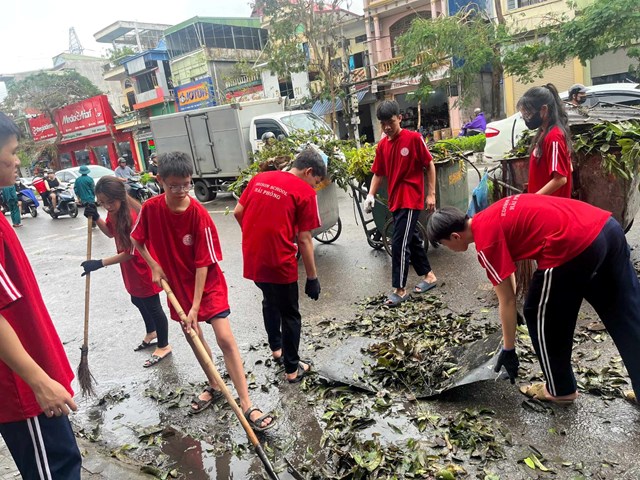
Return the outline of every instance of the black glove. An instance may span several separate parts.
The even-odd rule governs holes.
[[[84,273],[81,274],[81,276],[85,276],[87,274],[97,270],[104,267],[103,261],[101,260],[87,260],[83,262],[82,261],[81,265],[84,269]]]
[[[505,370],[506,370],[512,384],[514,384],[516,378],[518,374],[519,365],[519,361],[515,349],[507,350],[503,348],[499,356],[496,364],[494,370],[495,372],[499,372],[504,365]]]
[[[92,203],[88,203],[84,210],[84,216],[87,218],[92,218],[94,222],[97,222],[100,217],[96,205]]]
[[[305,287],[305,294],[309,296],[312,300],[318,300],[321,289],[319,280],[316,278],[314,279],[307,279]]]

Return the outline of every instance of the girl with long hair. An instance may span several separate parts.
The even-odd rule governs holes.
[[[571,158],[572,148],[568,123],[568,117],[556,88],[552,83],[543,86],[530,88],[518,101],[517,106],[528,128],[532,130],[537,129],[529,151],[530,155],[528,192],[570,198],[572,189],[572,169]]]
[[[146,334],[143,340],[134,350],[139,351],[155,346],[155,351],[144,364],[145,368],[156,364],[171,354],[171,348],[168,343],[168,320],[162,308],[159,295],[161,289],[152,282],[151,270],[132,244],[130,237],[130,233],[141,207],[139,203],[126,194],[124,182],[112,176],[104,176],[96,183],[95,192],[98,201],[108,212],[106,220],[101,218],[94,204],[90,204],[85,208],[84,217],[91,217],[106,236],[115,239],[117,255],[99,260],[87,260],[81,264],[85,271],[83,275],[109,265],[120,264],[123,280],[132,302],[139,309],[145,324]],[[157,338],[157,342],[151,342]]]

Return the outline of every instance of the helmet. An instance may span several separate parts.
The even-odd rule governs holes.
[[[126,159],[123,157],[119,157],[118,159],[118,163],[124,163],[122,162],[126,163]]]
[[[276,138],[274,133],[270,131],[267,132],[266,132],[262,135],[261,139],[263,142],[267,142],[272,139],[274,139],[275,141]]]
[[[151,159],[155,159],[157,157],[157,153],[153,152],[155,153],[151,153],[150,157]]]
[[[573,95],[580,93],[587,93],[587,89],[584,85],[580,84],[574,84],[569,90],[569,94],[570,98]]]

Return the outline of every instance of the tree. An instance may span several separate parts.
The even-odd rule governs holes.
[[[280,76],[289,77],[291,73],[307,70],[317,72],[323,88],[318,98],[330,98],[333,107],[332,126],[336,130],[336,100],[343,91],[343,85],[348,68],[344,56],[340,57],[339,52],[345,44],[341,27],[351,15],[348,11],[351,2],[344,0],[329,0],[325,1],[305,0],[257,0],[252,7],[263,14],[263,22],[269,32],[269,41],[264,53],[268,59],[267,67],[273,73]]]
[[[409,75],[419,76],[421,80],[420,88],[425,92],[432,88],[432,78],[437,75],[442,81],[459,87],[459,102],[465,105],[478,95],[481,89],[477,87],[479,73],[489,65],[492,72],[492,118],[498,118],[502,111],[502,96],[500,87],[504,70],[502,59],[502,49],[509,43],[511,38],[500,11],[496,22],[489,18],[486,12],[472,4],[467,8],[452,16],[444,16],[433,19],[418,18],[414,20],[409,30],[396,41],[402,58],[391,71],[391,75]]]
[[[128,56],[134,55],[137,53],[132,47],[124,45],[126,46],[119,47],[115,46],[106,50],[106,54],[102,57],[109,59],[110,62],[115,63],[119,60]]]
[[[640,2],[636,0],[597,0],[580,11],[574,3],[569,2],[569,7],[575,11],[575,18],[568,20],[563,17],[549,17],[545,25],[539,31],[535,38],[530,39],[519,46],[506,51],[504,61],[509,64],[512,73],[521,77],[530,78],[530,71],[538,71],[564,63],[571,58],[578,58],[583,64],[599,55],[622,48],[627,48],[627,55],[635,60],[635,64],[630,64],[630,70],[638,70],[640,63]]]
[[[73,70],[68,71],[40,72],[8,85],[8,94],[3,104],[8,110],[30,108],[41,112],[46,115],[54,126],[57,134],[56,143],[61,140],[61,134],[54,117],[54,111],[65,106],[102,93],[90,80]]]

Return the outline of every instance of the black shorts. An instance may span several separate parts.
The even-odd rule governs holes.
[[[211,324],[211,322],[217,318],[226,318],[231,315],[229,314],[231,313],[230,309],[226,309],[219,313],[214,315],[209,319],[205,321],[206,323]]]

